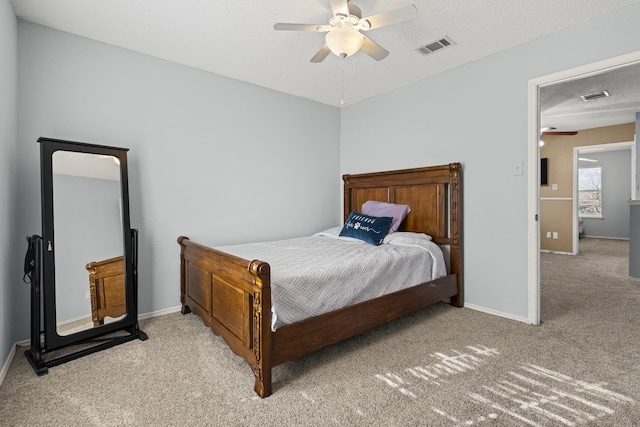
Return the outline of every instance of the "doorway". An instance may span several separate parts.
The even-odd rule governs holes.
[[[613,70],[640,63],[640,51],[629,54],[546,76],[529,81],[528,91],[529,95],[528,140],[528,213],[528,319],[530,323],[536,325],[540,324],[540,224],[539,220],[540,204],[540,148],[539,144],[541,124],[540,109],[540,89],[544,87],[567,81],[576,80],[605,73]]]

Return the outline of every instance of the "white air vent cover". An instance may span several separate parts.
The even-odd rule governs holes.
[[[584,101],[589,101],[600,98],[610,96],[609,92],[605,90],[606,91],[602,91],[586,95],[581,96],[580,98]]]
[[[424,55],[428,55],[444,48],[452,46],[456,44],[450,37],[446,36],[441,39],[421,47],[416,50]]]

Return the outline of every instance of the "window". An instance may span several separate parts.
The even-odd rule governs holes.
[[[580,167],[578,175],[578,212],[581,217],[591,217],[602,218],[602,166],[590,166],[588,167]]]

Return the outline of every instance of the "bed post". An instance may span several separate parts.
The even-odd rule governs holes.
[[[177,240],[179,244],[181,249],[180,258],[180,290],[181,312],[183,314],[187,314],[191,312],[189,308],[185,303],[186,286],[185,281],[185,266],[184,253],[185,247],[182,241],[189,240],[186,236],[180,236]]]
[[[450,198],[450,222],[451,226],[450,231],[451,242],[450,249],[450,261],[452,273],[457,274],[457,295],[451,297],[450,304],[456,307],[462,307],[464,303],[463,251],[463,227],[462,184],[462,167],[460,163],[450,163],[449,168]]]
[[[271,319],[271,299],[270,276],[270,267],[268,263],[257,261],[252,261],[249,266],[249,270],[255,278],[256,286],[253,297],[253,353],[255,358],[255,362],[252,367],[255,378],[255,383],[254,390],[261,398],[268,397],[272,392],[272,376]]]

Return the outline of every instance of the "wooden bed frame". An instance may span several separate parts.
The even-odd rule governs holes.
[[[192,312],[200,316],[215,334],[222,336],[232,351],[246,360],[252,368],[255,378],[255,391],[261,398],[272,394],[272,368],[278,365],[356,335],[401,316],[448,298],[453,306],[463,307],[463,250],[462,179],[460,162],[447,165],[344,176],[344,219],[353,210],[359,210],[364,201],[373,200],[408,204],[412,210],[400,227],[400,231],[428,233],[437,244],[446,246],[449,259],[449,276],[279,328],[274,333],[271,328],[271,304],[270,267],[267,262],[256,260],[245,260],[191,241],[183,236],[177,238],[181,248],[181,301],[183,315]]]
[[[93,326],[97,327],[104,324],[104,317],[108,316],[113,318],[117,318],[126,314],[126,295],[124,261],[124,256],[121,256],[100,261],[91,262],[86,265],[86,268],[89,273],[89,285]]]

